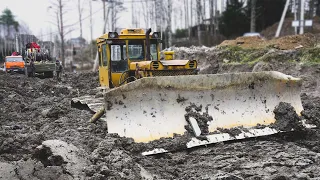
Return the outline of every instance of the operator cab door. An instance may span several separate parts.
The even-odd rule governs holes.
[[[110,74],[109,69],[108,56],[109,52],[108,51],[107,46],[106,44],[102,44],[99,49],[99,75],[100,85],[106,87],[111,88],[109,83],[110,77],[109,72]]]
[[[116,87],[117,87],[125,83],[127,78],[128,78],[128,59],[126,55],[127,53],[127,48],[126,41],[124,40],[113,40],[113,43],[109,45],[110,59],[111,79],[112,85]]]

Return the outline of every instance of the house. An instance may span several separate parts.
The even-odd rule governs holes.
[[[79,38],[72,38],[68,40],[67,39],[66,46],[66,56],[72,56],[72,54],[73,50],[74,50],[76,54],[80,53],[81,49],[85,47],[87,44],[85,39],[81,37],[77,37]]]

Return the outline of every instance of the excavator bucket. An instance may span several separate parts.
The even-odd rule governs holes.
[[[198,75],[156,77],[143,78],[114,89],[112,89],[105,94],[105,117],[108,127],[108,133],[118,133],[120,136],[133,138],[135,142],[143,142],[145,143],[162,138],[167,138],[172,137],[176,134],[182,135],[188,132],[193,136],[186,145],[187,148],[223,141],[268,135],[280,132],[267,126],[275,122],[275,117],[273,111],[280,102],[286,102],[291,104],[299,116],[303,109],[300,97],[301,82],[299,78],[295,78],[275,71],[269,71],[267,72],[257,72],[222,74]],[[228,129],[241,126],[244,130],[235,136],[225,133]],[[157,151],[145,152],[145,155],[166,152],[165,148]],[[206,139],[200,138],[196,138],[199,136],[206,136]]]

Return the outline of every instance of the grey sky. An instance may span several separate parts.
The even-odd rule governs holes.
[[[29,27],[33,34],[45,40],[50,40],[50,31],[53,35],[57,34],[57,27],[52,23],[56,23],[55,15],[53,9],[48,8],[54,0],[0,0],[1,5],[0,9],[1,13],[5,8],[9,8],[13,13],[18,21],[22,21],[26,23]],[[66,39],[73,37],[78,37],[80,33],[78,20],[79,21],[76,3],[77,3],[77,0],[68,0],[67,8],[68,12],[66,14],[64,19],[66,20],[65,24],[69,25],[72,24],[76,24],[73,26],[74,31],[67,36]],[[100,0],[92,1],[93,23],[93,37],[94,39],[102,35],[103,21],[103,17],[102,4]],[[172,26],[173,30],[177,28],[183,28],[185,25],[184,20],[179,19],[183,12],[183,6],[182,1],[173,0],[173,14],[176,18],[172,19]],[[132,27],[131,0],[124,0],[124,5],[127,9],[119,15],[120,17],[118,21],[118,27]],[[83,18],[85,18],[83,21],[83,37],[88,40],[90,40],[90,27],[89,8],[89,0],[82,0],[84,5]],[[141,0],[132,0],[135,2],[135,6],[140,12],[140,21],[139,25],[144,28],[145,24],[144,20],[142,16],[142,12]],[[220,2],[225,0],[218,0],[219,6],[219,10],[221,5]],[[139,13],[134,15],[139,17]]]

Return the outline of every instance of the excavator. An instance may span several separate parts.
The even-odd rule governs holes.
[[[198,64],[196,60],[177,60],[173,58],[174,52],[170,51],[164,52],[166,58],[161,58],[161,37],[159,32],[152,32],[151,29],[146,30],[136,28],[132,29],[122,29],[120,33],[110,32],[103,35],[97,39],[97,44],[99,56],[99,79],[101,86],[104,90],[103,97],[77,97],[72,100],[73,105],[85,105],[96,114],[91,118],[92,122],[98,118],[107,121],[108,133],[115,133],[122,137],[132,138],[136,143],[150,143],[166,139],[170,140],[178,136],[187,136],[185,147],[190,148],[220,142],[274,134],[281,132],[269,126],[276,121],[273,111],[280,102],[290,103],[299,116],[303,109],[300,97],[301,83],[300,79],[275,71],[253,72],[218,74],[199,74]],[[169,150],[162,147],[154,148],[142,152],[143,155],[149,155],[168,152]],[[229,132],[238,127],[239,132],[235,135]]]

